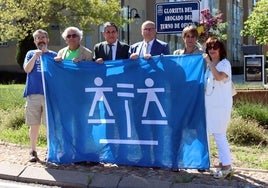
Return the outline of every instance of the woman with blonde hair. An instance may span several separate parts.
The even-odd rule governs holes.
[[[184,28],[182,34],[182,38],[184,42],[184,48],[182,49],[175,50],[173,54],[175,55],[190,54],[202,54],[203,52],[202,48],[198,47],[197,38],[198,40],[198,33],[197,28],[193,25],[191,25]]]

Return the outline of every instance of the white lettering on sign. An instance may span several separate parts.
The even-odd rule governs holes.
[[[165,21],[179,21],[183,20],[183,16],[182,15],[180,16],[165,16]]]
[[[188,26],[189,25],[191,24],[188,23],[181,23],[181,28],[184,28]]]
[[[185,7],[184,12],[187,13],[188,12],[192,12],[192,7]]]
[[[160,28],[161,30],[168,29],[173,29],[173,24],[160,24]]]
[[[184,13],[184,12],[183,8],[166,8],[168,9],[164,9],[164,13],[167,14],[173,14],[180,13]]]
[[[188,20],[192,21],[192,15],[185,15],[184,18],[184,20]]]
[[[174,26],[174,28],[179,29],[180,28],[180,24],[179,23],[175,23]]]

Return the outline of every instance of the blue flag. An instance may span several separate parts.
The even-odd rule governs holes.
[[[48,161],[61,164],[83,161],[101,162],[129,165],[175,168],[199,168],[205,169],[209,168],[209,158],[206,128],[204,100],[204,67],[202,55],[170,56],[156,56],[149,59],[125,60],[108,61],[101,65],[94,62],[84,62],[74,63],[70,61],[55,62],[50,57],[43,55],[42,60],[44,84],[47,109],[48,135]]]

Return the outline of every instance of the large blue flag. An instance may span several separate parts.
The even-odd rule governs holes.
[[[46,102],[47,106],[48,136],[48,161],[62,164],[83,161],[103,162],[130,165],[176,168],[209,168],[209,158],[205,119],[204,96],[204,67],[202,55],[171,56],[156,56],[149,59],[125,60],[108,61],[101,65],[94,62],[84,62],[74,63],[70,61],[56,62],[43,54],[42,63]]]

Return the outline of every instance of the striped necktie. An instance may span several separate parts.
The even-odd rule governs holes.
[[[108,44],[109,48],[108,56],[108,60],[113,60],[112,53],[113,55],[112,48],[113,45],[112,44]]]

